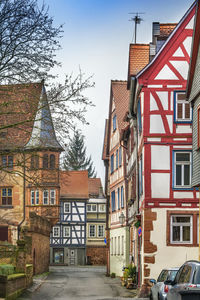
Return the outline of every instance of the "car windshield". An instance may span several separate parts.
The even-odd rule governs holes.
[[[157,281],[159,282],[163,282],[167,279],[168,271],[169,270],[162,270],[159,276]]]
[[[194,271],[193,283],[196,284],[200,284],[200,266],[197,266],[195,272]]]
[[[167,278],[167,280],[169,280],[173,281],[174,280],[178,270],[171,270]]]

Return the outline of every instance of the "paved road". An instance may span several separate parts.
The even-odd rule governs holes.
[[[45,279],[39,279],[35,281],[34,286],[27,291],[21,296],[17,300],[26,300],[30,299],[37,300],[92,300],[90,299],[99,300],[106,300],[113,299],[117,300],[124,299],[133,299],[134,295],[134,290],[128,290],[120,285],[119,278],[113,279],[105,276],[105,267],[51,267],[49,276]],[[138,298],[134,298],[135,300]]]

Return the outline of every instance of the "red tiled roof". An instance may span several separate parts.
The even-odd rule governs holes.
[[[101,179],[99,178],[88,178],[88,185],[89,191],[89,195],[92,196],[92,195],[97,197],[98,195],[99,197],[99,189],[102,188]]]
[[[127,81],[111,81],[112,94],[114,99],[116,112],[117,120],[119,131],[120,133],[128,124],[128,122],[124,121],[124,115],[128,112],[129,102],[129,90],[127,90]]]
[[[37,109],[42,87],[42,83],[32,83],[30,84],[22,84],[8,85],[0,86],[0,109],[1,113],[0,120],[0,126],[1,130],[0,135],[0,149],[7,150],[15,150],[18,148],[23,148],[30,138],[32,130],[34,120]]]
[[[160,23],[160,33],[159,37],[168,37],[177,25],[177,23]]]
[[[88,193],[88,171],[84,170],[80,170],[82,171],[60,171],[60,196],[65,198],[76,199],[87,199],[89,198]]]
[[[149,44],[130,44],[129,50],[129,54],[128,73],[128,87],[130,83],[130,77],[133,76],[134,76],[146,66],[149,62]]]
[[[103,160],[109,159],[109,156],[107,152],[108,140],[108,119],[106,119],[105,122],[105,129],[104,136],[103,147],[102,156],[102,160]]]

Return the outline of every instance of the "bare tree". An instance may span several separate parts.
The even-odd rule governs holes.
[[[55,58],[55,52],[61,47],[59,42],[62,32],[62,26],[56,27],[53,26],[53,19],[48,14],[48,10],[44,4],[39,8],[36,0],[1,0],[0,3],[0,80],[1,84],[5,83],[26,82],[26,83],[36,79],[39,80],[46,78],[50,76],[49,72],[52,67],[59,64]]]

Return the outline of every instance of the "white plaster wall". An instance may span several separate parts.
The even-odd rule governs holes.
[[[119,133],[117,129],[113,134],[113,136],[111,131],[111,133],[112,137],[111,135],[110,146],[110,152],[119,142]]]
[[[164,110],[168,110],[168,92],[164,91],[162,92],[156,92],[162,104]]]
[[[187,80],[189,65],[187,61],[170,61],[170,62],[174,67],[181,75],[185,80]]]
[[[194,23],[194,16],[193,16],[185,28],[186,29],[193,29]]]
[[[171,247],[166,245],[166,233],[167,219],[166,214],[168,209],[163,208],[161,209],[152,209],[152,211],[157,213],[157,220],[153,222],[153,230],[150,235],[150,240],[153,244],[157,245],[157,250],[155,258],[155,264],[148,264],[148,268],[150,268],[150,278],[157,278],[160,272],[163,268],[170,267],[179,267],[187,260],[193,259],[194,260],[198,260],[198,247],[177,247],[173,246]],[[193,211],[194,209],[187,208],[187,212],[189,210]],[[172,211],[174,209],[169,209]]]
[[[155,78],[155,80],[178,80],[178,78],[175,74],[167,65],[165,65],[158,74]]]
[[[164,128],[162,119],[160,115],[150,115],[150,133],[165,133],[165,129]]]
[[[122,272],[123,267],[128,266],[129,262],[129,241],[130,243],[129,236],[130,236],[128,227],[121,227],[119,228],[110,230],[110,239],[115,238],[115,236],[117,241],[117,245],[116,249],[118,249],[118,238],[120,235],[120,244],[122,240],[121,237],[124,236],[124,253],[125,254],[121,255],[121,248],[120,251],[120,255],[111,255],[110,253],[110,273],[116,273],[117,276],[122,276],[123,274],[123,270]]]
[[[192,133],[192,126],[188,125],[177,125],[176,128],[176,133]]]
[[[152,198],[169,198],[170,186],[170,174],[166,173],[152,173],[151,176],[151,184]]]
[[[184,40],[183,44],[189,56],[190,56],[192,41],[192,37],[188,37]]]
[[[152,145],[151,148],[151,169],[154,170],[170,170],[170,150],[169,146]]]
[[[174,198],[181,198],[179,199],[189,198],[193,199],[194,197],[193,192],[180,192],[176,191],[178,192],[174,192]]]

